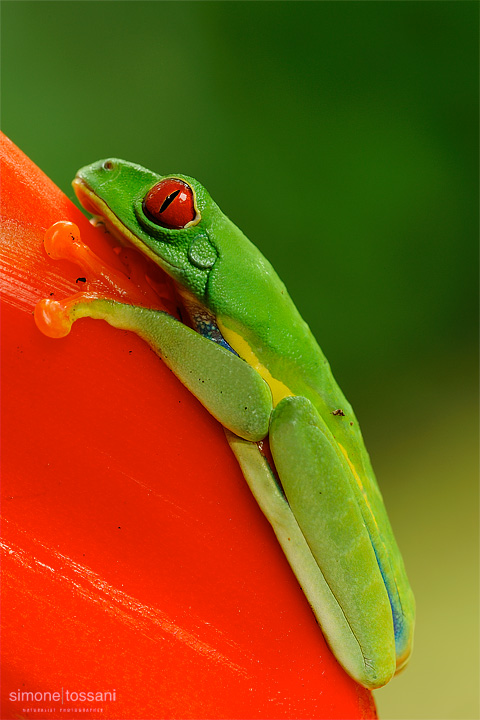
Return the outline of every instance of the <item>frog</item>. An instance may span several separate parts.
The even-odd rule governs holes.
[[[224,428],[226,439],[255,498],[271,526],[328,643],[340,664],[353,679],[370,690],[384,686],[407,664],[412,651],[415,616],[415,600],[355,413],[335,380],[330,365],[275,270],[261,252],[222,211],[199,181],[184,174],[161,175],[124,159],[106,158],[81,168],[72,183],[80,204],[122,244],[134,248],[170,278],[182,308],[181,318],[149,305],[148,300],[133,302],[80,293],[62,305],[47,298],[35,310],[38,327],[53,337],[66,336],[76,320],[87,317],[106,321],[113,327],[137,333]]]

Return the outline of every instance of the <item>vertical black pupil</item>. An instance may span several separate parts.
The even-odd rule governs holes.
[[[164,212],[167,208],[170,205],[180,192],[180,189],[177,189],[177,190],[169,194],[165,199],[160,208],[159,212],[160,214]]]

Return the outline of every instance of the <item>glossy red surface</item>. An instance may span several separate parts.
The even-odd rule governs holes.
[[[80,320],[67,338],[55,340],[43,336],[33,323],[32,308],[43,297],[61,298],[78,289],[79,268],[66,261],[51,261],[43,251],[43,233],[54,221],[69,220],[78,224],[84,241],[95,246],[102,231],[94,229],[70,201],[6,138],[1,139],[2,174],[3,371],[2,596],[2,719],[97,717],[122,719],[191,718],[376,718],[372,694],[352,682],[333,658],[270,528],[250,494],[219,426],[139,338],[96,321]],[[93,702],[71,693],[111,693]],[[38,693],[32,701],[17,701],[20,692]]]
[[[166,179],[161,181],[151,189],[145,197],[143,206],[146,213],[154,222],[163,226],[173,228],[183,228],[190,222],[194,220],[196,213],[194,204],[193,195],[191,188],[183,182],[177,179]]]

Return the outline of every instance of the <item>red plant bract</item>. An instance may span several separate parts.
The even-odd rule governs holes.
[[[376,718],[372,694],[355,684],[335,661],[269,526],[254,501],[219,426],[140,339],[98,321],[80,320],[66,339],[54,340],[44,337],[35,326],[32,313],[35,303],[44,297],[61,298],[77,290],[78,268],[66,261],[51,261],[42,249],[45,230],[58,219],[76,222],[86,243],[94,247],[103,236],[29,159],[4,137],[1,141],[2,193],[3,474],[2,718],[61,718],[88,715],[106,718]]]

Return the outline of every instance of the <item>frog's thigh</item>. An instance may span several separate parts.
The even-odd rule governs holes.
[[[328,640],[340,660],[353,676],[365,685],[372,687],[384,685],[393,675],[395,670],[395,651],[392,614],[388,597],[366,526],[351,483],[355,481],[343,455],[339,450],[329,429],[311,402],[303,397],[286,397],[274,410],[270,430],[270,447],[287,501],[316,563],[316,574],[320,583],[325,583],[328,588],[321,603],[312,605]],[[339,609],[343,618],[339,618]]]
[[[73,320],[86,316],[105,320],[115,327],[133,331],[147,342],[182,382],[220,423],[242,437],[253,441],[263,439],[268,432],[269,421],[272,409],[272,399],[269,387],[257,372],[238,356],[214,342],[200,335],[165,312],[99,299],[78,303],[72,310]]]

